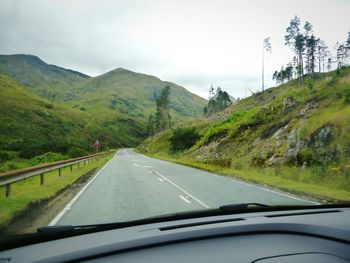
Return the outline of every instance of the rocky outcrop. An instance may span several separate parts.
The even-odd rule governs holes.
[[[283,102],[283,109],[289,108],[295,104],[295,101],[293,97],[291,96],[287,97],[286,97]]]

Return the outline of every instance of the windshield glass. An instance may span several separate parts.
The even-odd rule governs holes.
[[[115,1],[56,1],[34,0],[23,1],[1,0],[0,8],[0,237],[31,233],[44,226],[97,224],[128,221],[172,213],[211,209],[230,204],[257,203],[269,205],[314,205],[350,201],[350,1],[280,1],[276,0],[208,1],[119,0]]]

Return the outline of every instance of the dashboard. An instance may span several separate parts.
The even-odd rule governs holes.
[[[350,262],[350,207],[322,209],[296,210],[250,213],[204,217],[133,226],[71,237],[0,251],[0,262],[135,262],[256,262],[263,263],[286,262]]]

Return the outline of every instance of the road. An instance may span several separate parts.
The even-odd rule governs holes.
[[[134,152],[130,149],[121,149],[115,155],[97,174],[71,201],[55,218],[49,225],[59,225],[70,224],[74,225],[104,223],[132,220],[174,212],[212,208],[231,203],[254,202],[269,204],[312,204],[312,202],[284,193],[274,191],[250,184],[245,183],[231,178],[176,164],[148,157]]]

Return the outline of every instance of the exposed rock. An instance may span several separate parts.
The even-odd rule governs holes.
[[[284,163],[284,159],[286,158],[282,157],[278,157],[272,156],[266,161],[265,166],[272,166],[282,164]]]
[[[289,96],[285,98],[283,102],[283,109],[289,108],[290,107],[294,105],[295,103],[295,101],[293,97]]]
[[[331,143],[332,137],[332,127],[331,125],[327,125],[323,127],[322,127],[315,132],[311,137],[310,144],[310,146],[317,148],[322,148],[326,146]]]
[[[317,103],[313,102],[309,102],[301,109],[300,110],[297,115],[299,116],[297,117],[307,118],[311,116],[312,114],[312,110],[316,108],[317,107]]]

